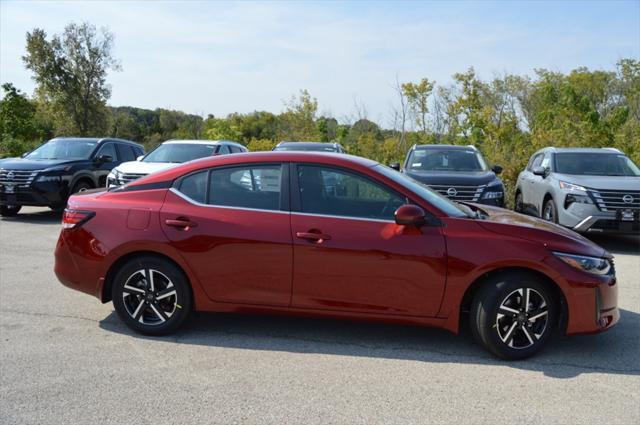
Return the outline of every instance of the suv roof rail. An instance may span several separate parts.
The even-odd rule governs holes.
[[[468,145],[466,146],[476,151],[478,151],[477,147],[474,145]]]
[[[624,153],[620,150],[616,148],[612,147],[605,147],[601,149],[613,151],[613,152],[622,153],[620,154]]]

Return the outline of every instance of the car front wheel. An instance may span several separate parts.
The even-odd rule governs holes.
[[[471,323],[473,334],[488,351],[501,358],[511,360],[524,359],[534,354],[543,348],[553,330],[556,317],[556,303],[551,291],[535,276],[525,273],[507,273],[488,281],[485,285],[476,295],[473,302],[471,313]]]
[[[148,256],[132,259],[121,267],[114,279],[112,287],[112,297],[115,310],[124,323],[135,331],[146,335],[166,335],[178,329],[188,317],[191,311],[192,299],[189,283],[183,273],[172,263],[164,259]]]
[[[558,222],[557,211],[555,204],[553,200],[554,199],[549,199],[544,205],[542,217],[544,220],[556,223]]]

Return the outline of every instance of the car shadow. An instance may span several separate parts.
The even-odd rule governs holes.
[[[589,336],[554,336],[547,348],[532,358],[521,361],[502,361],[492,356],[473,340],[469,331],[465,330],[458,336],[439,329],[372,323],[318,319],[228,314],[197,314],[176,334],[166,337],[148,337],[133,332],[121,322],[114,311],[100,322],[100,327],[107,331],[128,335],[134,338],[169,343],[225,348],[358,357],[379,358],[435,363],[464,363],[507,367],[540,372],[553,378],[572,378],[585,373],[640,375],[640,360],[637,355],[640,350],[640,315],[631,311],[621,310],[621,322],[608,332]]]
[[[589,234],[588,238],[604,248],[608,251],[614,254],[633,254],[640,255],[640,235],[603,235]]]
[[[55,211],[48,209],[38,209],[38,210],[21,212],[17,215],[13,217],[2,217],[0,222],[7,223],[14,222],[34,224],[49,224],[60,223],[62,216],[62,211]]]

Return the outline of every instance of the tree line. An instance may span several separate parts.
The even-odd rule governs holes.
[[[450,83],[439,84],[427,78],[412,82],[396,80],[392,86],[394,102],[390,108],[386,122],[375,122],[369,117],[365,106],[356,102],[352,115],[338,119],[318,114],[318,102],[308,91],[302,90],[283,105],[283,112],[257,111],[245,114],[231,113],[225,117],[201,116],[165,109],[150,110],[133,107],[113,107],[106,105],[111,93],[106,78],[109,71],[119,71],[122,67],[112,55],[114,36],[107,30],[85,23],[68,25],[63,33],[49,38],[43,30],[35,29],[26,36],[25,68],[32,72],[37,87],[33,96],[28,96],[9,83],[3,85],[4,96],[0,103],[0,156],[18,155],[54,136],[65,135],[118,137],[143,143],[148,150],[165,140],[173,138],[229,139],[242,143],[252,150],[270,150],[280,140],[305,140],[341,143],[349,153],[367,157],[386,163],[402,160],[411,145],[436,143],[476,145],[490,162],[504,166],[503,176],[509,192],[533,151],[546,146],[617,147],[630,156],[636,163],[640,163],[640,61],[632,58],[619,59],[613,70],[596,70],[580,67],[567,73],[538,69],[533,76],[507,74],[481,79],[473,68],[454,74]]]

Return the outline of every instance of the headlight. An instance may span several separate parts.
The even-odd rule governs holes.
[[[483,199],[498,199],[503,197],[503,192],[496,192],[493,191],[489,192],[485,192],[482,196]]]
[[[585,193],[587,189],[585,187],[570,183],[562,181],[559,181],[559,187],[562,189],[566,190],[585,191]]]
[[[567,264],[573,267],[592,274],[604,275],[608,274],[612,265],[610,260],[603,258],[585,256],[556,252],[552,252],[555,256]]]
[[[36,181],[39,182],[59,182],[61,181],[61,177],[59,176],[52,176],[42,175],[38,177]]]
[[[593,202],[589,196],[585,195],[567,194],[564,205],[566,210],[572,203],[593,204]]]

